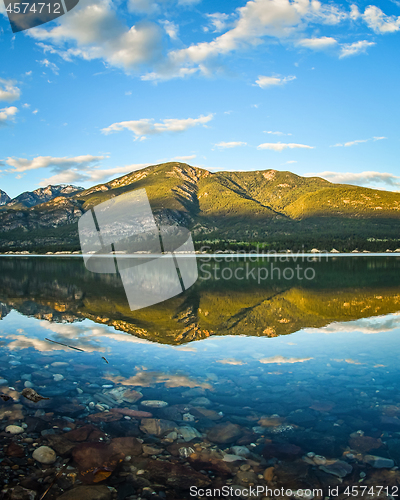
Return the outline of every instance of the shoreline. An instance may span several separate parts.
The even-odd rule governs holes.
[[[364,251],[342,252],[301,252],[297,253],[289,251],[284,252],[264,253],[216,252],[218,253],[193,252],[175,252],[172,254],[183,256],[200,258],[206,256],[209,258],[246,258],[250,257],[255,258],[278,258],[319,257],[361,257],[365,256],[380,257],[396,256],[400,258],[400,250],[392,252],[374,252]],[[133,254],[112,254],[106,255],[84,254],[77,252],[59,252],[42,254],[38,254],[27,252],[8,252],[4,253],[0,253],[0,257],[35,257],[40,258],[44,257],[48,258],[55,257],[84,257],[88,258],[92,257],[101,258],[147,258],[150,256],[162,258],[169,258],[172,253],[162,254],[149,253]]]

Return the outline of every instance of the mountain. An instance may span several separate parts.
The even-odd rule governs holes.
[[[83,190],[83,188],[70,185],[49,185],[44,188],[39,188],[33,191],[27,191],[12,199],[7,202],[7,207],[21,208],[32,207],[42,203],[45,203],[59,196],[68,197],[78,192]]]
[[[3,205],[7,204],[11,199],[5,191],[0,190],[0,206]]]
[[[317,177],[302,177],[286,171],[269,170],[245,172],[212,172],[185,164],[173,162],[145,168],[88,189],[57,197],[49,201],[30,207],[17,204],[0,209],[0,250],[79,250],[79,240],[77,232],[77,221],[84,212],[96,205],[113,197],[136,189],[145,188],[157,221],[182,225],[191,229],[197,248],[205,245],[214,250],[248,248],[257,244],[268,250],[310,250],[315,247],[329,250],[335,247],[340,251],[365,250],[377,251],[394,250],[400,247],[400,193],[376,190],[350,185],[334,184]]]

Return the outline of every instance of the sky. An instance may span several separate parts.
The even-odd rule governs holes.
[[[319,175],[329,180],[396,191],[400,191],[400,101],[399,96],[400,0],[321,1],[309,0],[83,0],[67,14],[42,26],[13,34],[3,5],[0,1],[0,188],[12,196],[51,184],[65,183],[88,187],[150,165],[171,161],[180,161],[210,170],[288,170],[300,175]]]

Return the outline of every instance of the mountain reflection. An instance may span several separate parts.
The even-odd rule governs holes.
[[[0,258],[0,320],[14,309],[22,314],[55,323],[71,323],[89,319],[97,323],[108,325],[139,338],[166,344],[182,344],[216,335],[239,335],[275,337],[292,333],[305,328],[319,328],[334,324],[400,312],[400,258],[376,257],[333,258],[302,263],[303,267],[312,268],[313,279],[307,279],[295,272],[297,261],[274,262],[275,268],[281,270],[270,279],[257,279],[260,270],[271,265],[260,260],[249,264],[256,271],[243,279],[245,261],[232,261],[198,260],[199,279],[194,286],[178,296],[150,307],[134,311],[130,310],[121,281],[117,275],[92,273],[86,270],[80,258],[9,258]]]

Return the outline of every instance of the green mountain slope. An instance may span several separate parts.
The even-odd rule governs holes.
[[[3,207],[0,213],[0,250],[78,250],[77,221],[84,212],[110,198],[132,190],[145,188],[158,222],[184,225],[191,230],[198,246],[207,245],[213,249],[240,248],[259,243],[268,249],[309,250],[314,247],[330,250],[333,246],[341,251],[364,250],[383,251],[400,247],[400,194],[348,185],[334,184],[320,178],[301,177],[290,172],[271,170],[243,172],[212,172],[185,164],[172,162],[146,168],[79,192],[67,198],[60,197],[34,207],[21,209]]]

